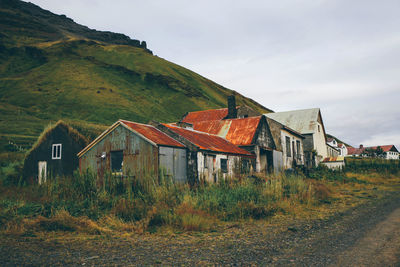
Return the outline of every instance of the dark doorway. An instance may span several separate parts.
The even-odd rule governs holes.
[[[273,151],[266,151],[267,161],[267,171],[268,173],[272,173],[274,168],[273,167]]]

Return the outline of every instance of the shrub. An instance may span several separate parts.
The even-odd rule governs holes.
[[[11,162],[7,164],[4,166],[0,167],[0,184],[2,184],[5,186],[18,186],[21,180],[21,176],[23,165],[24,164],[20,161],[14,161],[16,162]]]
[[[345,170],[348,171],[356,172],[360,173],[371,172],[371,171],[385,174],[389,173],[392,174],[398,174],[400,171],[400,160],[391,160],[375,158],[345,158],[345,164],[346,162]]]

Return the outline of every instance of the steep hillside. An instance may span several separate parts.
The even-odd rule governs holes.
[[[215,83],[189,70],[153,55],[144,41],[133,40],[122,34],[92,30],[76,23],[63,15],[56,15],[33,4],[14,0],[0,0],[0,153],[9,150],[19,150],[20,146],[28,148],[48,123],[62,119],[72,124],[88,134],[94,135],[118,119],[122,118],[140,122],[155,120],[167,122],[177,121],[185,112],[226,106],[226,97],[232,93],[236,94],[238,104],[245,104],[263,113],[271,111],[254,101]]]

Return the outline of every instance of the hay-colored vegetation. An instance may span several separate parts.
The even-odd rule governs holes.
[[[322,218],[372,199],[381,197],[386,191],[400,190],[400,180],[399,171],[391,173],[380,172],[359,173],[352,171],[333,171],[322,167],[311,171],[306,175],[300,172],[294,175],[251,176],[228,180],[213,184],[204,183],[192,188],[185,184],[175,183],[162,175],[156,179],[151,176],[137,178],[106,175],[103,185],[98,186],[96,177],[89,172],[82,174],[76,173],[71,177],[52,177],[44,185],[16,186],[4,184],[4,178],[0,187],[0,231],[4,233],[23,235],[36,235],[45,232],[79,233],[87,235],[107,235],[115,233],[123,233],[128,234],[161,231],[214,231],[227,224],[252,220],[264,220],[278,222],[292,217],[305,219]]]

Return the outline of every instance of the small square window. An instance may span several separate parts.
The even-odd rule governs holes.
[[[61,159],[62,148],[62,144],[53,144],[52,147],[52,159]]]

